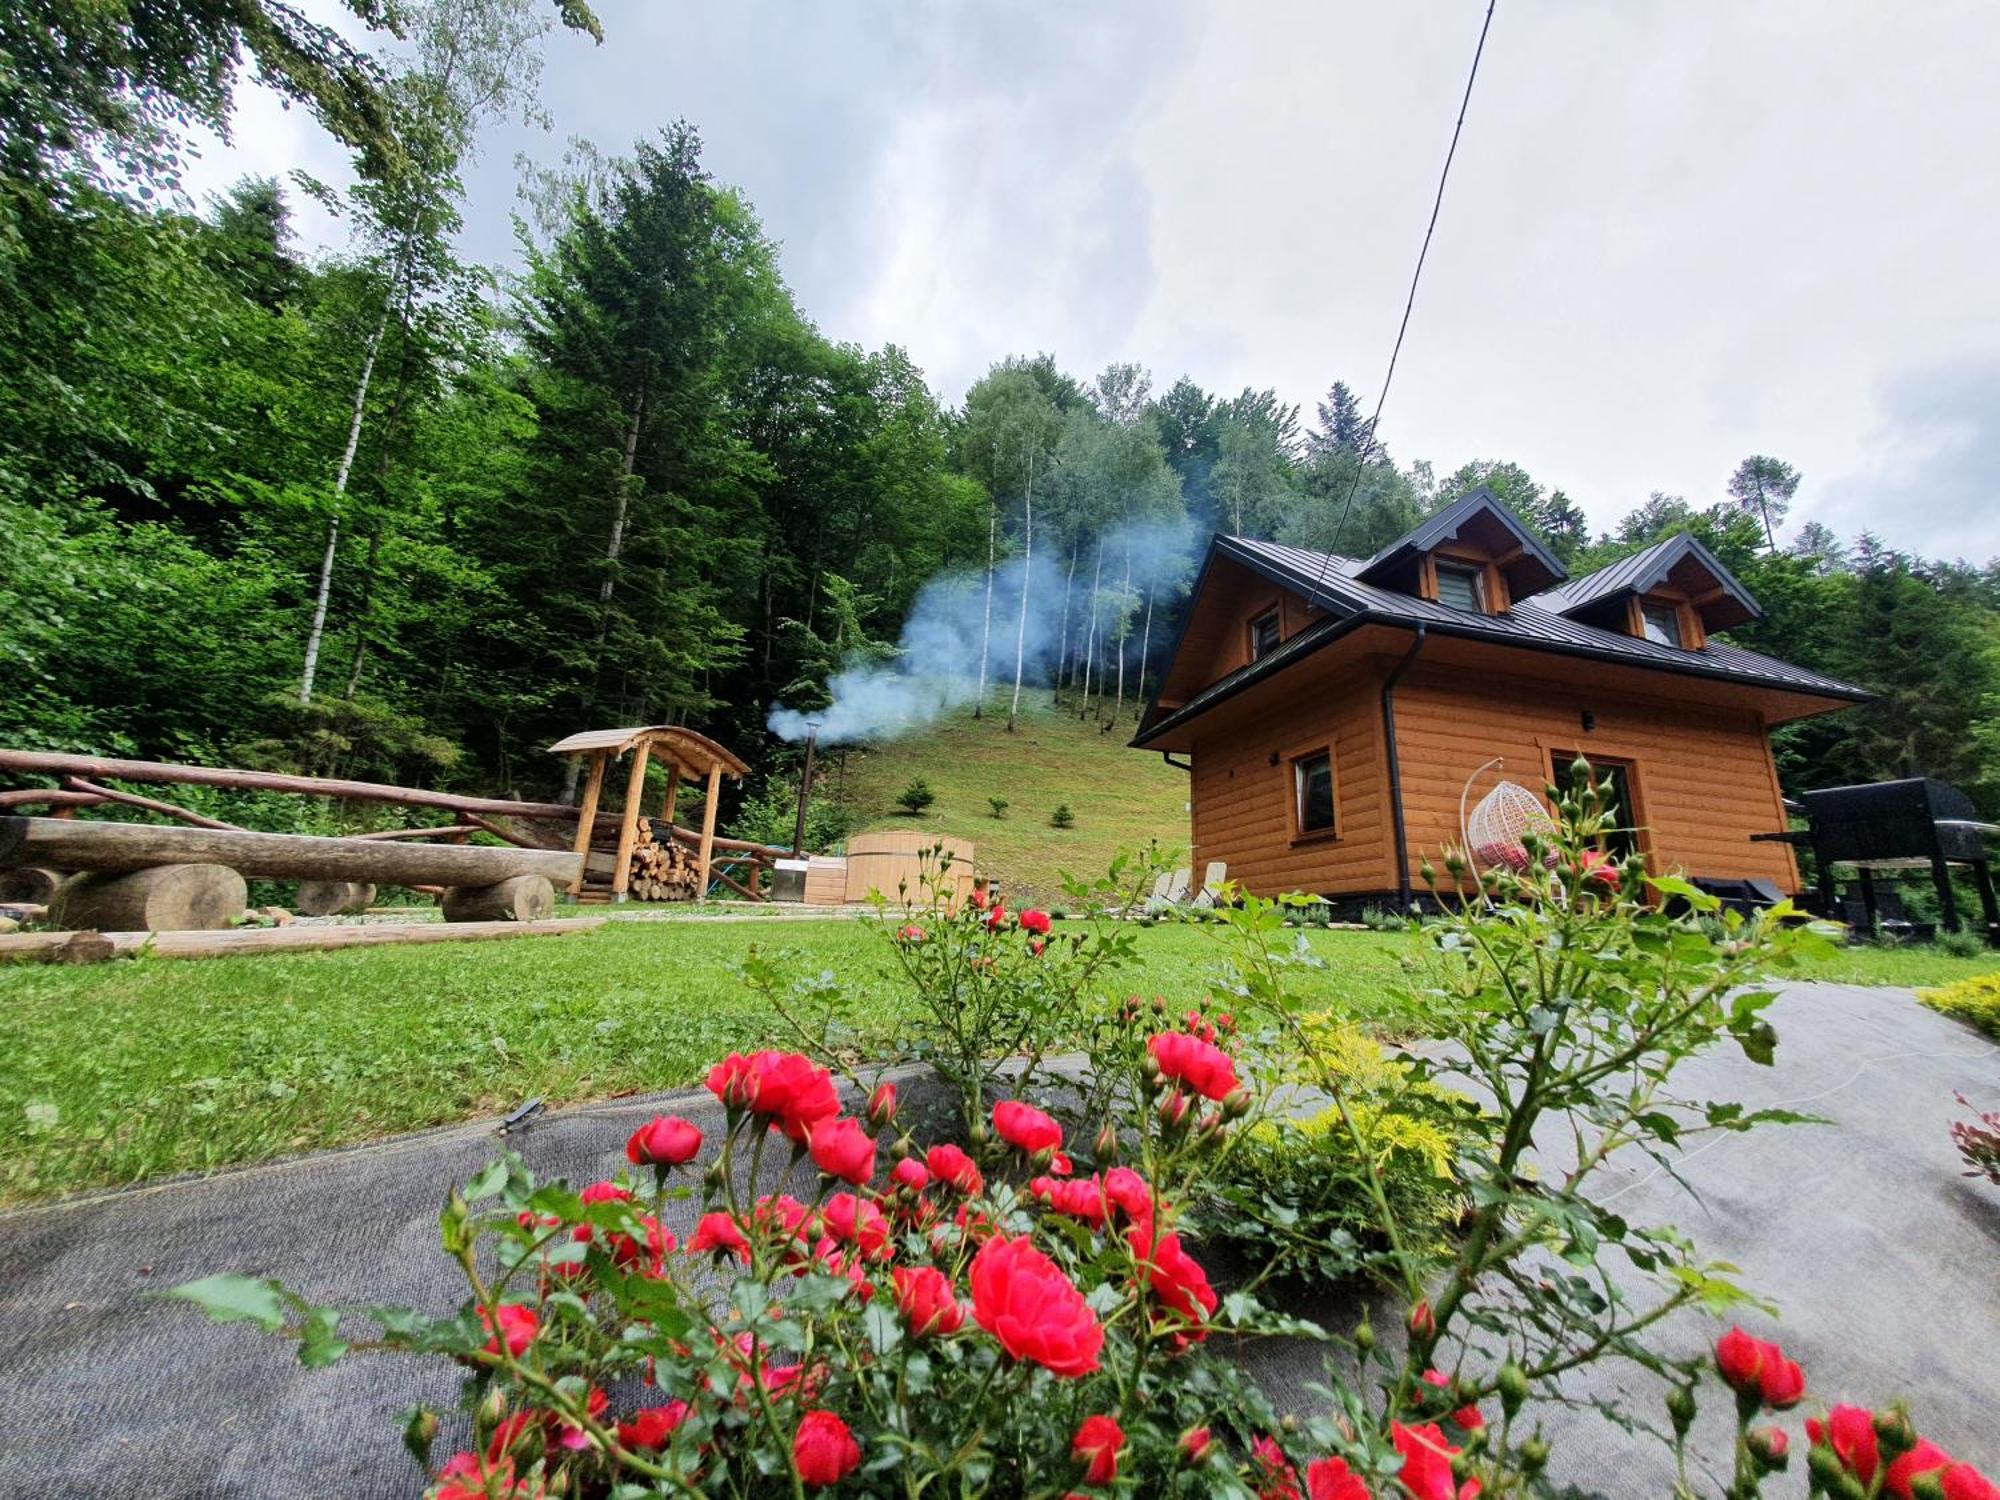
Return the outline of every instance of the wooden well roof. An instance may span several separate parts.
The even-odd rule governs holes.
[[[732,777],[742,778],[750,769],[747,764],[719,743],[695,731],[677,726],[637,726],[578,732],[549,747],[550,753],[564,755],[604,752],[616,757],[645,743],[653,757],[673,761],[689,772],[704,774],[716,766]]]

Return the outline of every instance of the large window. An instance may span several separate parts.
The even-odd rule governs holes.
[[[1253,619],[1249,627],[1251,660],[1259,659],[1274,649],[1280,644],[1280,621],[1278,609],[1272,609]]]
[[[1644,602],[1641,606],[1644,637],[1657,644],[1679,647],[1682,643],[1678,608],[1672,604]]]
[[[1635,771],[1630,762],[1585,755],[1590,767],[1590,781],[1610,805],[1613,825],[1605,830],[1597,842],[1605,851],[1621,860],[1641,851],[1638,810],[1635,804]],[[1579,753],[1565,748],[1551,751],[1551,761],[1555,784],[1567,791],[1570,785],[1570,768]]]
[[[1482,612],[1484,607],[1481,569],[1438,562],[1435,566],[1438,601],[1450,607],[1471,612]]]
[[[1321,751],[1298,757],[1292,761],[1295,835],[1302,836],[1334,832],[1335,827],[1335,802],[1331,752]]]

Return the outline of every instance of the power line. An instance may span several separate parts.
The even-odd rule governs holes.
[[[1462,131],[1497,1],[1489,0],[1454,128],[1435,194],[1433,206],[1414,270],[1398,330],[1374,412],[1367,425],[1363,443],[1356,451],[1354,474],[1343,503],[1341,512],[1307,602],[1309,608],[1314,604],[1345,525],[1368,458],[1375,447],[1378,425],[1413,311],[1415,298],[1441,210],[1442,200]]]

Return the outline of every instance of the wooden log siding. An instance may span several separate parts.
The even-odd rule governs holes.
[[[1751,842],[1750,835],[1787,826],[1765,725],[1753,709],[1606,694],[1579,680],[1588,664],[1562,664],[1561,676],[1505,677],[1419,662],[1397,689],[1396,710],[1406,828],[1412,870],[1459,837],[1459,801],[1468,775],[1493,755],[1506,758],[1500,774],[1539,793],[1551,774],[1551,752],[1575,751],[1633,763],[1643,845],[1656,872],[1678,865],[1691,875],[1767,879],[1790,892],[1800,885],[1789,845]],[[1474,801],[1494,784],[1490,774],[1475,787]],[[1592,731],[1581,728],[1585,710],[1595,717]]]
[[[0,817],[0,865],[28,864],[71,870],[126,871],[171,864],[221,864],[253,878],[346,879],[377,883],[485,886],[527,873],[566,883],[576,871],[577,856],[560,852],[209,830],[189,827]]]
[[[1198,737],[1192,756],[1193,868],[1199,871],[1215,860],[1225,861],[1229,878],[1255,894],[1269,896],[1297,890],[1325,893],[1393,890],[1393,842],[1387,817],[1386,780],[1380,725],[1379,671],[1355,672],[1338,679],[1307,669],[1301,688],[1229,717],[1226,725]],[[1293,838],[1293,758],[1325,748],[1332,749],[1336,813],[1335,836]]]

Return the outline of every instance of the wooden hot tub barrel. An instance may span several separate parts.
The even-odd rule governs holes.
[[[973,889],[973,843],[928,832],[892,830],[855,834],[847,840],[846,900],[851,903],[866,902],[871,890],[879,890],[892,904],[904,898],[898,888],[904,888],[911,903],[924,900],[923,880],[926,854],[941,845],[952,856],[949,877],[953,900],[961,899]],[[935,857],[929,861],[933,879],[938,868]]]

